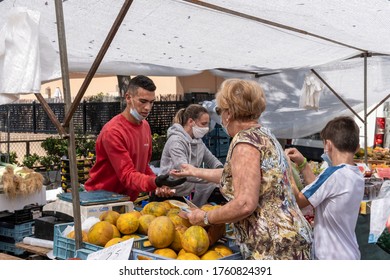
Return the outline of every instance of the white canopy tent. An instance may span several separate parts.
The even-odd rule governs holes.
[[[319,110],[306,110],[298,107],[304,77],[314,68],[339,94],[349,104],[358,112],[386,97],[388,88],[386,77],[389,59],[385,56],[368,58],[368,77],[367,94],[369,98],[365,101],[363,58],[358,57],[347,61],[343,60],[366,53],[390,55],[390,37],[387,30],[390,23],[390,3],[386,1],[292,1],[236,1],[209,0],[204,1],[167,0],[135,0],[132,4],[96,73],[118,75],[134,75],[139,74],[163,76],[180,76],[196,74],[208,69],[224,77],[240,77],[259,80],[266,92],[268,107],[261,120],[280,138],[295,138],[308,135],[321,129],[328,120],[336,115],[353,113],[327,88],[320,95]],[[17,79],[30,72],[16,67],[18,63],[8,57],[14,57],[19,42],[37,43],[36,47],[27,45],[30,50],[36,48],[36,52],[27,54],[38,56],[34,76],[41,82],[60,78],[59,49],[54,1],[38,0],[2,0],[0,4],[0,13],[5,16],[19,7],[17,16],[22,18],[23,24],[17,26],[14,19],[12,29],[6,27],[8,16],[0,18],[0,76],[0,94],[14,99],[15,94],[36,92],[40,89],[33,82],[30,88],[20,88]],[[90,69],[124,1],[94,0],[79,1],[69,0],[63,2],[69,71],[85,73]],[[26,31],[28,12],[37,26],[29,30],[35,37],[16,37]],[[5,81],[13,81],[7,88]],[[266,76],[261,75],[282,72]]]
[[[266,91],[268,106],[262,120],[279,137],[292,138],[296,135],[303,136],[309,131],[301,129],[311,127],[317,131],[332,117],[337,114],[347,113],[345,103],[341,105],[328,91],[322,95],[319,110],[303,110],[299,108],[297,98],[308,70],[314,68],[320,71],[331,80],[338,81],[337,88],[347,90],[340,93],[339,101],[345,97],[353,108],[365,110],[370,103],[366,96],[380,99],[386,96],[386,70],[388,62],[386,56],[379,61],[370,60],[372,70],[384,71],[375,74],[377,83],[369,90],[367,57],[373,54],[390,55],[390,37],[388,33],[390,5],[386,0],[361,2],[356,0],[346,2],[313,0],[309,1],[287,0],[266,1],[262,0],[232,1],[216,0],[199,1],[183,0],[138,0],[134,1],[86,0],[49,1],[45,0],[0,0],[0,14],[5,15],[11,10],[15,17],[0,16],[0,100],[21,93],[36,93],[39,100],[37,83],[59,78],[63,73],[74,72],[90,73],[101,53],[101,47],[111,33],[114,19],[121,24],[107,52],[99,63],[95,73],[119,75],[133,75],[138,74],[175,76],[195,74],[205,70],[212,70],[224,76],[232,75],[232,70],[236,70],[235,77],[247,73],[246,78],[259,79]],[[70,158],[73,199],[77,248],[81,242],[80,210],[76,186],[77,178],[74,148],[74,132],[70,124]],[[364,54],[364,58],[352,65],[346,67],[343,60]],[[119,11],[130,4],[131,6],[123,20],[117,17]],[[63,77],[68,83],[65,90],[66,104],[70,104],[69,79]],[[352,71],[353,80],[348,81],[347,69]],[[362,88],[357,76],[356,71],[361,73]],[[54,117],[59,130],[64,129]],[[66,38],[66,48],[62,39],[58,42],[59,38]],[[67,118],[72,116],[72,108],[68,112]],[[19,81],[25,88],[18,89]],[[26,54],[25,59],[18,55]],[[279,73],[267,76],[261,75]]]

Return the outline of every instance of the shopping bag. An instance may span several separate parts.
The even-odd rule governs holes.
[[[386,221],[390,214],[390,180],[386,180],[382,185],[379,193],[376,199],[372,200],[371,204],[370,223],[370,229],[368,239],[368,243],[377,243],[378,239],[382,234],[386,224]]]

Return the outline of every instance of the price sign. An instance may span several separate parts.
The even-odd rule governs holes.
[[[88,255],[87,260],[128,260],[132,249],[134,238],[130,238],[132,239],[127,240],[100,250],[96,252],[94,252]]]

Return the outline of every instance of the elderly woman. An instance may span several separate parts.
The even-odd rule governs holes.
[[[261,125],[258,120],[266,105],[265,96],[260,86],[257,82],[235,79],[229,79],[224,81],[216,97],[217,106],[216,111],[221,117],[221,123],[227,134],[233,137],[226,160],[224,168],[218,169],[206,169],[198,168],[184,163],[179,171],[173,170],[170,174],[180,177],[191,176],[221,184],[220,190],[229,202],[217,209],[207,212],[195,208],[186,216],[193,225],[208,225],[228,223],[233,223],[235,236],[242,255],[244,259],[263,259],[267,260],[278,259],[310,259],[311,253],[312,233],[311,228],[297,206],[289,180],[289,164],[283,150],[275,136],[266,128]]]

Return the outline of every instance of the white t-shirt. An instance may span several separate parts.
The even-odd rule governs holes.
[[[351,259],[360,259],[360,252],[355,233],[355,229],[359,213],[360,203],[363,198],[364,190],[364,178],[357,166],[342,164],[341,165],[329,167],[322,172],[313,183],[305,187],[302,192],[315,209],[314,234],[314,246],[315,258],[320,259],[344,260]]]

